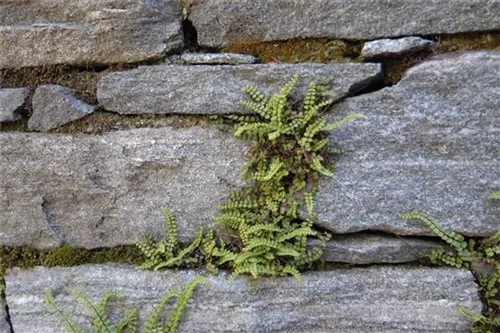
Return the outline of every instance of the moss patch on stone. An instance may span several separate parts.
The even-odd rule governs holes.
[[[198,115],[175,115],[153,114],[127,115],[122,115],[115,113],[100,111],[81,119],[65,125],[51,131],[53,133],[73,133],[100,134],[107,131],[124,130],[136,128],[152,128],[169,126],[176,128],[180,128],[196,126],[207,126],[210,122],[209,117]]]
[[[247,54],[251,54],[258,57],[262,63],[285,63],[316,62],[324,63],[331,62],[342,62],[351,61],[360,55],[362,46],[362,42],[341,40],[321,39],[293,39],[285,41],[242,43],[230,45],[222,48],[221,52],[230,52]]]
[[[99,264],[111,262],[129,264],[135,264],[139,263],[141,259],[141,255],[135,246],[120,246],[112,248],[107,248],[91,250],[79,249],[66,246],[63,246],[47,250],[39,250],[26,247],[13,247],[0,246],[0,277],[8,268],[19,267],[25,269],[37,266],[43,266],[47,267],[62,266],[66,267],[87,264]]]
[[[500,50],[500,30],[495,32],[491,32],[469,33],[449,35],[434,36],[434,40],[438,43],[434,48],[436,53],[440,53],[473,50]]]
[[[17,87],[29,87],[33,92],[39,85],[50,84],[56,84],[64,86],[74,90],[78,98],[90,104],[97,104],[96,92],[97,90],[97,83],[102,76],[104,72],[98,72],[90,67],[84,69],[63,65],[61,66],[51,66],[28,68],[6,69],[0,69],[0,78],[1,76],[0,86],[4,88]]]

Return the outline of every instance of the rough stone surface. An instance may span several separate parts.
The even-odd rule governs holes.
[[[217,205],[222,202],[235,187],[242,185],[240,170],[246,161],[245,146],[230,135],[211,128],[194,127],[183,129],[162,128],[154,129],[147,128],[106,133],[100,136],[5,132],[0,133],[0,172],[2,183],[0,197],[0,243],[9,246],[27,245],[38,248],[48,248],[63,244],[86,248],[110,247],[122,244],[132,244],[146,233],[157,237],[166,236],[162,211],[166,207],[177,217],[180,240],[185,242],[192,238],[200,225],[211,223],[213,217],[217,215]]]
[[[303,273],[304,283],[298,283],[294,278],[264,279],[254,282],[239,278],[228,284],[220,277],[209,277],[207,284],[199,287],[190,300],[179,326],[178,332],[331,332],[443,332],[467,332],[472,324],[456,310],[458,305],[474,312],[480,312],[482,308],[477,291],[477,287],[470,272],[452,268],[378,267],[341,269],[330,271]],[[142,322],[151,312],[153,307],[169,290],[182,287],[195,276],[193,271],[161,272],[137,271],[127,266],[96,265],[67,268],[37,268],[26,271],[15,269],[8,271],[6,278],[7,287],[6,293],[15,332],[32,333],[52,333],[58,331],[57,321],[45,310],[42,299],[47,289],[55,290],[56,297],[70,312],[86,311],[74,307],[75,301],[61,292],[63,287],[68,286],[83,290],[94,299],[99,299],[105,290],[120,290],[128,297],[113,307],[125,310],[136,307]]]
[[[165,52],[181,48],[183,44],[180,30],[181,25],[179,15],[181,1],[173,0],[123,0],[119,1],[109,0],[41,0],[37,1],[25,0],[15,1],[5,0],[0,3],[0,68],[38,66],[58,64],[73,64],[77,65],[104,64],[141,61],[162,56]]]
[[[412,52],[424,49],[433,45],[435,43],[430,40],[417,37],[403,37],[405,38],[393,39],[382,39],[366,42],[363,47],[361,55],[366,58],[389,57],[396,57],[409,52]]]
[[[74,96],[73,91],[65,87],[54,85],[44,85],[37,88],[33,97],[32,104],[32,114],[28,122],[28,126],[31,130],[42,131],[47,131],[75,120],[80,119],[94,112],[94,107],[79,100]]]
[[[245,108],[238,103],[247,96],[241,90],[244,85],[252,85],[267,94],[277,93],[293,74],[299,74],[302,78],[300,88],[296,92],[304,91],[311,80],[330,85],[332,90],[337,93],[339,98],[363,88],[373,82],[380,79],[381,69],[379,64],[344,63],[340,64],[318,64],[307,63],[303,64],[212,66],[207,65],[189,66],[166,65],[142,67],[128,71],[111,73],[99,81],[97,95],[100,104],[107,110],[126,114],[159,113],[216,114],[245,112]]]
[[[10,122],[15,121],[21,119],[21,115],[19,112],[20,110],[25,104],[29,94],[29,88],[13,88],[11,89],[0,89],[0,122]]]
[[[251,55],[240,54],[230,53],[185,53],[181,55],[181,58],[185,64],[229,64],[233,65],[242,64],[252,64],[257,62],[259,60],[257,58]]]
[[[400,221],[396,214],[410,210],[418,210],[434,216],[447,228],[468,235],[488,235],[497,231],[500,214],[500,204],[485,199],[489,192],[500,189],[500,111],[498,102],[500,98],[500,52],[471,52],[437,59],[420,64],[409,70],[401,81],[396,85],[376,92],[347,99],[332,109],[332,119],[355,112],[364,114],[366,118],[341,127],[331,134],[332,141],[337,142],[345,149],[345,153],[338,159],[335,178],[321,180],[316,203],[319,222],[324,228],[341,233],[349,233],[364,230],[378,230],[405,235],[432,235],[431,231],[418,221]]]
[[[389,235],[364,233],[357,233],[350,235],[333,235],[332,239],[328,242],[324,251],[323,259],[328,262],[338,262],[354,264],[391,263],[400,263],[416,261],[433,249],[440,248],[446,245],[436,240],[431,240],[406,237],[397,237]]]
[[[410,35],[447,34],[500,29],[500,2],[496,0],[465,1],[431,0],[412,1],[408,0],[377,0],[373,1],[331,0],[292,0],[280,1],[258,0],[245,1],[219,0],[198,0],[193,2],[189,18],[198,32],[198,41],[200,45],[214,47],[236,43],[284,40],[295,38],[324,38],[359,39],[363,40]]]

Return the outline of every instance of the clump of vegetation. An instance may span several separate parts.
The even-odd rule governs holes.
[[[255,278],[262,276],[280,276],[291,275],[300,279],[300,271],[309,267],[322,256],[322,246],[328,238],[313,229],[315,216],[313,204],[320,176],[333,176],[333,163],[329,157],[340,150],[330,148],[327,132],[362,115],[353,114],[333,123],[328,123],[324,111],[333,101],[324,87],[311,83],[301,104],[291,100],[290,95],[298,80],[297,74],[276,94],[268,98],[254,88],[248,86],[243,89],[252,99],[241,101],[242,105],[253,111],[253,115],[233,115],[227,117],[235,121],[234,136],[255,142],[249,153],[250,159],[242,174],[251,185],[232,194],[229,200],[220,206],[221,215],[215,221],[226,228],[236,239],[229,244],[225,244],[223,240],[215,238],[213,229],[206,234],[200,229],[192,243],[183,248],[177,242],[175,220],[169,212],[165,212],[169,238],[159,242],[148,240],[137,244],[146,259],[140,268],[190,267],[196,265],[203,265],[211,272],[216,272],[222,266],[230,268],[233,276],[249,274]],[[306,247],[308,237],[319,238],[318,246]],[[307,218],[299,218],[299,207],[304,207],[307,212]]]
[[[330,62],[344,62],[349,61],[360,56],[362,47],[362,42],[342,40],[320,39],[294,39],[285,41],[259,42],[238,43],[226,46],[221,50],[224,52],[230,52],[256,55],[262,63],[290,63],[313,62],[325,63]]]
[[[406,212],[399,215],[400,218],[406,220],[417,220],[424,223],[439,237],[450,246],[446,248],[434,249],[429,253],[428,258],[434,263],[447,265],[459,268],[463,267],[471,270],[479,283],[480,289],[485,305],[483,313],[472,313],[460,307],[459,311],[474,322],[473,333],[491,333],[500,331],[500,296],[499,292],[500,284],[500,231],[489,237],[478,242],[473,239],[466,240],[464,236],[443,228],[438,221],[427,215],[417,212]],[[491,200],[500,200],[500,192],[493,192],[487,198]]]
[[[88,327],[82,327],[66,309],[58,303],[54,297],[52,290],[48,290],[44,298],[44,302],[49,311],[58,319],[65,332],[72,333],[85,333],[89,332],[96,333],[134,333],[139,332],[139,323],[136,308],[125,315],[124,318],[114,323],[107,311],[109,301],[113,298],[120,299],[124,297],[123,293],[107,291],[98,303],[94,303],[85,293],[75,289],[66,288],[65,290],[84,306],[91,315],[92,319],[88,326],[92,326],[90,331]],[[144,333],[172,333],[176,331],[189,299],[198,285],[206,280],[202,277],[198,276],[189,282],[183,290],[175,290],[168,293],[155,308],[153,312],[145,324]],[[168,303],[173,298],[177,299],[175,306],[165,320],[163,314]]]

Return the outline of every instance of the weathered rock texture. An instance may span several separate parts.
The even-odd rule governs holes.
[[[54,85],[44,85],[37,88],[33,97],[32,104],[32,113],[27,126],[32,130],[43,131],[47,131],[72,121],[80,119],[94,112],[94,107],[79,100],[75,97],[73,91],[65,87]]]
[[[500,2],[496,0],[464,1],[432,0],[415,1],[407,0],[382,0],[368,1],[336,0],[292,0],[280,1],[258,0],[245,1],[219,0],[192,0],[190,19],[198,32],[198,41],[201,45],[214,47],[236,43],[284,40],[295,38],[324,38],[360,39],[362,40],[410,35],[446,34],[500,29]]]
[[[250,64],[255,63],[259,60],[257,58],[251,55],[231,53],[185,53],[181,55],[182,62],[186,64],[230,64],[234,65],[241,64]]]
[[[190,300],[177,332],[343,332],[467,332],[472,324],[457,311],[457,305],[478,313],[482,308],[471,272],[449,268],[380,267],[358,268],[319,272],[303,273],[304,281],[300,284],[292,278],[264,279],[252,283],[240,278],[228,285],[222,277],[210,277],[207,284],[199,287]],[[184,286],[194,275],[193,271],[175,272],[141,272],[127,266],[96,265],[67,268],[37,268],[27,271],[16,269],[10,270],[6,277],[7,286],[6,293],[15,332],[32,333],[52,333],[58,331],[57,321],[47,312],[41,300],[47,289],[55,290],[59,301],[70,311],[80,313],[73,300],[61,293],[63,287],[70,286],[84,291],[94,299],[99,300],[105,290],[121,290],[128,298],[112,306],[125,310],[137,307],[142,322],[152,312],[152,308],[170,290]]]
[[[180,0],[154,0],[150,1],[132,0],[95,0],[91,1],[69,0],[41,0],[37,1],[25,0],[13,1],[5,0],[0,3],[0,68],[37,66],[57,64],[74,64],[79,65],[133,62],[160,57],[168,51],[182,47],[179,12]]]
[[[106,133],[101,136],[43,134],[7,132],[0,133],[0,171],[2,183],[0,197],[0,243],[10,246],[28,245],[39,248],[46,248],[64,244],[86,248],[132,244],[147,232],[158,238],[165,235],[163,208],[169,208],[177,218],[181,242],[191,239],[200,225],[209,223],[217,213],[217,207],[237,185],[241,185],[240,170],[245,161],[245,147],[230,136],[215,129],[194,127],[187,129],[140,129]]]
[[[19,112],[25,104],[29,94],[29,88],[13,88],[11,89],[0,89],[0,122],[10,122],[15,121],[21,119],[21,115]]]
[[[331,240],[327,242],[322,259],[328,262],[339,262],[359,265],[377,263],[400,263],[416,261],[423,257],[433,249],[444,247],[445,243],[434,240],[431,240],[407,237],[397,237],[389,235],[362,233],[356,233],[351,235],[333,235]]]
[[[238,113],[246,111],[238,102],[247,97],[241,90],[245,85],[252,85],[267,94],[277,93],[294,73],[302,76],[300,91],[304,91],[311,80],[330,85],[332,90],[338,94],[338,98],[361,89],[380,78],[381,69],[379,64],[344,63],[340,64],[317,64],[308,63],[302,64],[215,66],[186,66],[166,65],[143,67],[128,71],[111,73],[99,81],[97,95],[100,104],[107,110],[126,114],[159,113],[215,114]]]
[[[405,38],[391,39],[382,39],[366,42],[364,45],[361,53],[363,57],[368,58],[397,57],[409,52],[415,52],[432,46],[434,42],[430,40],[417,37],[403,37]]]
[[[366,119],[353,122],[333,132],[330,138],[345,148],[345,152],[338,160],[335,178],[322,180],[316,202],[319,222],[324,228],[341,233],[346,233],[364,230],[380,230],[400,234],[432,235],[429,229],[418,221],[402,221],[397,218],[398,213],[414,209],[433,215],[447,228],[469,235],[488,235],[498,230],[500,205],[485,199],[488,193],[500,188],[500,111],[498,102],[500,98],[500,52],[476,52],[452,56],[423,63],[409,70],[405,76],[397,85],[372,93],[348,99],[334,107],[332,114],[333,119],[355,112],[364,114]]]

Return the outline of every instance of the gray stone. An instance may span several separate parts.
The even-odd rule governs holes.
[[[474,312],[480,312],[482,307],[473,277],[469,271],[450,268],[433,268],[401,266],[377,266],[368,268],[338,269],[331,271],[303,273],[304,283],[298,283],[294,278],[264,279],[253,282],[238,278],[228,285],[223,277],[209,277],[207,284],[199,286],[189,301],[177,332],[331,332],[466,332],[472,327],[472,323],[457,311],[457,305]],[[68,286],[82,290],[95,300],[100,299],[106,290],[116,290],[124,293],[127,298],[111,305],[115,309],[128,310],[132,307],[137,307],[142,323],[154,307],[169,290],[180,288],[195,276],[194,271],[167,271],[163,272],[137,271],[127,266],[96,265],[67,268],[37,268],[26,271],[15,269],[8,271],[6,278],[7,286],[6,295],[15,332],[30,333],[53,333],[59,330],[58,322],[47,312],[41,300],[48,289],[55,290],[56,298],[69,311],[75,313],[86,312],[63,292],[63,287]]]
[[[225,200],[235,186],[241,186],[240,169],[245,163],[246,146],[228,134],[211,128],[194,127],[182,129],[162,128],[152,129],[148,128],[110,132],[99,136],[6,132],[0,133],[0,173],[2,180],[0,199],[0,243],[9,246],[29,246],[37,248],[49,248],[63,244],[85,248],[110,247],[125,244],[132,244],[144,234],[162,237],[166,234],[162,210],[167,207],[177,217],[180,241],[185,242],[192,238],[200,225],[211,223],[213,217],[217,215],[217,205]]]
[[[419,51],[432,46],[434,42],[430,40],[411,36],[413,37],[407,37],[395,39],[381,39],[367,42],[364,44],[361,55],[365,58],[397,57],[406,53]]]
[[[181,24],[179,15],[180,9],[180,1],[174,0],[125,0],[121,1],[107,0],[80,1],[74,0],[47,0],[33,1],[29,0],[13,1],[6,0],[0,4],[0,68],[38,66],[58,64],[92,65],[135,62],[162,57],[166,52],[182,48]]]
[[[301,64],[213,66],[204,65],[192,66],[165,65],[142,67],[128,71],[111,73],[101,79],[98,85],[97,95],[100,105],[107,110],[127,114],[160,113],[211,114],[240,113],[245,112],[245,108],[239,104],[239,101],[248,97],[240,90],[246,85],[252,85],[267,94],[277,93],[293,74],[299,74],[302,78],[298,92],[303,92],[311,80],[329,85],[339,98],[363,88],[381,78],[381,69],[379,64],[346,63],[328,64]]]
[[[192,2],[189,18],[198,32],[198,41],[200,45],[212,47],[238,43],[284,40],[295,38],[332,38],[366,40],[388,37],[396,37],[412,35],[447,34],[466,32],[496,30],[500,29],[500,2],[496,0],[462,1],[436,0],[390,0],[357,1],[347,0],[293,0],[279,1],[259,0],[241,1],[223,0],[197,0]]]
[[[15,121],[21,119],[21,114],[19,113],[25,104],[27,99],[29,95],[29,88],[12,88],[10,89],[0,89],[0,122],[10,122]]]
[[[337,262],[354,264],[359,265],[377,263],[400,263],[416,261],[424,256],[434,249],[444,247],[445,243],[435,240],[424,239],[405,237],[397,237],[390,235],[363,233],[356,233],[347,235],[333,235],[332,239],[327,243],[324,252],[323,259],[328,262]]]
[[[83,102],[77,99],[71,89],[56,85],[42,85],[37,88],[33,97],[32,104],[32,114],[28,122],[28,126],[31,130],[42,131],[47,131],[56,128],[61,125],[80,119],[91,114],[95,111],[94,107]]]
[[[240,54],[230,53],[182,53],[181,58],[185,64],[229,64],[233,65],[244,64],[252,64],[257,62],[259,60],[257,58],[251,55]]]
[[[354,112],[365,114],[365,120],[357,120],[332,132],[331,139],[341,145],[346,152],[338,158],[335,178],[322,179],[316,202],[319,224],[329,230],[340,233],[349,233],[364,230],[378,230],[404,235],[434,235],[427,227],[418,221],[400,221],[396,214],[410,210],[417,210],[427,213],[436,218],[447,228],[471,236],[489,235],[498,230],[500,206],[486,199],[487,194],[500,187],[500,111],[498,103],[500,99],[500,52],[472,52],[428,61],[410,69],[398,84],[375,92],[347,99],[332,108],[332,120]]]

